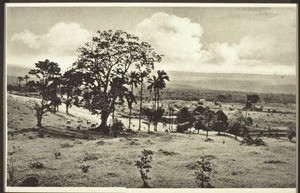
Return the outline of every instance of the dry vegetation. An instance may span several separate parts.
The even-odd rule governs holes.
[[[75,107],[70,108],[70,116],[64,113],[64,105],[60,107],[59,112],[55,114],[50,113],[43,118],[44,128],[36,128],[36,119],[32,112],[24,105],[27,97],[8,94],[7,110],[8,114],[8,160],[14,160],[14,176],[18,181],[30,176],[36,177],[39,181],[39,186],[66,186],[79,187],[86,186],[109,187],[114,186],[136,188],[142,186],[142,181],[138,170],[135,165],[135,161],[139,159],[144,148],[154,151],[151,171],[149,174],[151,178],[150,183],[151,187],[160,188],[197,188],[195,172],[197,168],[196,161],[203,157],[209,161],[216,172],[211,180],[215,188],[235,188],[292,187],[296,187],[296,144],[290,142],[285,136],[279,139],[263,137],[268,146],[240,146],[240,142],[229,136],[219,136],[214,132],[210,132],[210,136],[215,142],[205,142],[205,133],[193,134],[164,133],[161,124],[157,133],[147,134],[145,125],[140,132],[123,135],[117,138],[106,137],[88,130],[89,126],[86,121],[93,123],[99,122],[100,118],[95,115],[90,115],[87,110]],[[254,121],[254,125],[258,124],[258,129],[266,129],[266,127],[279,127],[284,130],[289,122],[295,122],[296,118],[294,113],[289,114],[261,112],[249,112]],[[40,168],[30,167],[32,163],[41,162],[45,167]],[[227,110],[231,104],[221,106],[230,117],[231,111]],[[75,131],[81,119],[81,131]],[[67,120],[71,120],[70,128],[66,124]],[[125,125],[129,123],[126,119],[122,119]],[[133,125],[137,125],[137,120],[133,119]]]

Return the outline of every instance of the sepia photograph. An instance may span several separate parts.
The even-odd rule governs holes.
[[[279,189],[285,193],[296,192],[297,177],[298,109],[297,93],[298,67],[297,4],[260,4],[138,3],[5,3],[5,10],[5,117],[5,188],[6,192],[19,191],[43,192],[47,190],[64,192],[66,187],[75,192],[136,192],[151,191],[170,192],[182,189],[192,192],[223,189],[245,190],[258,188]]]

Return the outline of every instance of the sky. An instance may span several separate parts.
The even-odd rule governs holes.
[[[86,7],[75,6],[61,7],[57,4],[50,7],[30,7],[30,3],[24,7],[7,4],[6,15],[6,64],[11,65],[17,65],[33,68],[36,62],[48,59],[59,64],[64,72],[78,57],[77,49],[91,40],[98,30],[123,30],[139,37],[141,41],[146,41],[154,47],[157,53],[164,55],[162,62],[155,67],[167,71],[182,71],[214,73],[276,74],[296,75],[297,55],[297,19],[296,6],[292,7],[212,7],[186,6],[177,7],[164,5],[164,7],[139,5],[138,7],[121,5],[110,7],[99,5]]]

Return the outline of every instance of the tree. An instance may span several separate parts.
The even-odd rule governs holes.
[[[235,135],[235,139],[237,139],[237,136],[240,135],[244,135],[248,133],[248,128],[249,124],[247,120],[244,115],[240,112],[239,112],[235,114],[234,115],[231,119],[229,123],[228,132]]]
[[[80,81],[77,76],[79,74],[75,72],[74,69],[69,69],[71,70],[67,70],[63,75],[61,81],[62,86],[61,87],[61,94],[66,94],[66,99],[65,103],[66,107],[66,114],[69,114],[69,108],[71,108],[73,98],[76,94],[77,91],[77,95],[81,93],[81,89],[77,89],[81,82]]]
[[[142,108],[142,114],[146,116],[148,121],[148,133],[150,133],[150,126],[151,124],[154,120],[155,113],[155,109],[151,109],[147,107],[148,108]]]
[[[78,49],[79,53],[78,61],[73,64],[74,71],[82,73],[78,78],[82,80],[82,84],[89,88],[93,94],[92,98],[93,104],[90,109],[92,113],[101,114],[101,123],[97,129],[106,133],[110,132],[107,126],[107,120],[114,107],[117,97],[112,92],[111,82],[116,78],[121,78],[124,86],[129,85],[129,81],[127,77],[129,77],[129,70],[133,71],[142,67],[146,68],[150,71],[154,69],[154,64],[161,61],[161,56],[157,54],[149,44],[145,43],[139,43],[139,38],[120,30],[114,31],[111,30],[107,31],[97,31],[97,37],[93,37],[91,42],[86,43],[85,46]],[[142,62],[145,60],[150,61],[146,63]],[[123,88],[119,91],[125,91]],[[148,46],[141,46],[146,45]]]
[[[157,106],[158,106],[157,108],[161,107],[159,106],[160,96],[160,91],[162,91],[165,87],[166,89],[166,84],[165,80],[169,81],[169,77],[166,72],[162,70],[163,71],[158,70],[157,73]]]
[[[57,85],[56,78],[60,76],[60,69],[57,63],[52,62],[46,59],[45,61],[40,61],[37,63],[35,63],[35,69],[31,69],[29,72],[30,75],[34,75],[40,80],[36,82],[41,98],[40,100],[33,100],[27,101],[27,105],[30,109],[35,111],[36,112],[37,122],[37,126],[42,127],[42,119],[44,114],[48,112],[54,112],[55,110],[53,107],[53,100],[55,100],[56,89]]]
[[[21,82],[25,79],[21,76],[18,76],[17,78],[17,82],[19,87],[19,91],[21,91]]]
[[[141,71],[139,72],[140,88],[140,100],[139,115],[139,124],[138,128],[139,132],[141,128],[141,119],[142,111],[143,95],[143,87],[144,77],[145,79],[148,75],[147,71]]]
[[[37,89],[38,85],[35,81],[31,80],[32,81],[28,81],[26,84],[26,88],[27,87],[29,92],[35,92],[39,89],[38,88]]]
[[[176,121],[178,123],[183,123],[188,122],[193,123],[193,118],[192,114],[187,107],[184,107],[180,109],[177,116]]]
[[[25,75],[23,79],[24,79],[26,83],[25,82],[26,92],[26,96],[28,93],[28,89],[27,85],[28,87],[27,82],[30,77],[27,75]]]
[[[255,94],[253,94],[251,95],[247,94],[247,101],[251,101],[249,102],[253,103],[255,109],[255,105],[260,99],[259,95]]]
[[[132,71],[129,76],[129,82],[131,89],[131,93],[133,93],[133,89],[135,86],[136,88],[139,82],[140,82],[139,79],[139,74],[133,71]],[[129,124],[128,129],[132,128],[131,127],[131,121],[132,111],[132,107],[130,104],[129,111]]]
[[[218,135],[220,135],[220,132],[225,132],[227,129],[229,124],[228,122],[228,118],[225,113],[221,110],[218,110],[215,114],[215,119],[213,125],[213,130],[218,131]]]
[[[151,79],[150,77],[148,80],[149,85],[148,85],[147,89],[151,94],[153,91],[154,97],[154,109],[158,108],[157,107],[157,86],[158,88],[157,83],[158,85],[157,77],[154,75],[153,74]]]
[[[221,95],[218,95],[216,96],[215,101],[224,102],[226,102],[227,98],[225,95],[219,94]]]

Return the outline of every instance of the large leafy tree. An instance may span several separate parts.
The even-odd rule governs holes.
[[[154,64],[161,61],[161,56],[157,54],[149,44],[145,43],[140,43],[138,37],[132,35],[120,30],[114,31],[111,30],[107,31],[98,31],[97,36],[92,38],[92,41],[85,44],[85,46],[78,49],[79,55],[77,62],[73,63],[73,68],[76,72],[80,72],[82,74],[78,78],[82,79],[82,84],[88,87],[92,91],[91,108],[92,113],[101,114],[101,123],[97,129],[106,133],[110,131],[107,126],[107,121],[110,114],[113,110],[117,99],[121,92],[125,91],[122,86],[129,86],[129,73],[138,69],[144,68],[150,71],[154,69]],[[113,81],[117,81],[121,82],[121,87],[117,86],[118,90],[116,97],[114,86]]]
[[[48,112],[55,112],[55,101],[57,97],[56,94],[57,84],[58,86],[57,78],[60,77],[60,68],[58,64],[50,61],[46,59],[45,61],[40,61],[37,63],[35,63],[35,69],[31,69],[29,72],[30,75],[35,75],[38,79],[39,80],[35,82],[38,88],[41,99],[39,100],[31,100],[27,101],[27,105],[33,110],[35,111],[37,119],[37,126],[42,127],[42,119],[44,114]]]

